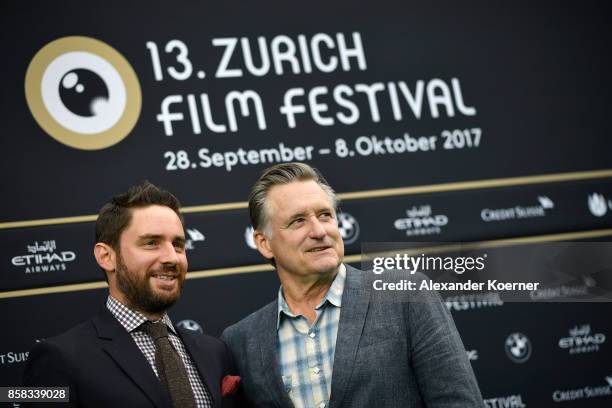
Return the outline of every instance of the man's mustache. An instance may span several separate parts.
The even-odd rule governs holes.
[[[163,264],[162,266],[152,271],[150,271],[150,274],[153,274],[165,272],[170,272],[177,273],[179,272],[178,265],[179,264]]]

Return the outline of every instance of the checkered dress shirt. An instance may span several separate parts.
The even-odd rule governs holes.
[[[277,323],[278,337],[278,352],[282,379],[287,393],[296,408],[323,408],[329,403],[334,356],[340,314],[341,302],[346,275],[346,267],[342,264],[325,297],[316,307],[316,318],[311,327],[305,317],[292,314],[284,298],[282,286],[279,290],[278,301],[278,319]]]
[[[155,346],[151,337],[147,334],[139,330],[139,326],[146,322],[147,318],[140,313],[130,309],[109,295],[106,304],[107,308],[123,327],[128,331],[158,377],[157,368],[155,362]],[[178,353],[186,369],[188,377],[195,399],[198,408],[208,408],[213,406],[212,399],[209,392],[201,380],[196,368],[185,348],[180,338],[177,334],[168,315],[165,312],[161,320],[168,326],[169,341]]]

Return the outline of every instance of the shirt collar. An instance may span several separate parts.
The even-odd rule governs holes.
[[[344,264],[340,264],[336,276],[326,294],[326,295],[316,307],[316,309],[321,309],[327,302],[339,308],[341,307],[342,299],[346,276],[346,268]],[[279,288],[278,297],[277,329],[279,329],[281,316],[284,314],[290,317],[296,317],[296,315],[291,312],[289,307],[285,300],[282,286]]]
[[[132,332],[148,320],[142,313],[133,310],[120,302],[109,294],[106,304],[106,307],[122,326],[130,333]],[[164,323],[173,334],[177,335],[172,323],[167,313],[164,313],[160,320]]]

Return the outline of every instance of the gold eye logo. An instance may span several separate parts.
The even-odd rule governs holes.
[[[141,89],[137,76],[128,61],[112,47],[96,39],[79,36],[62,37],[49,43],[34,56],[27,69],[25,81],[25,93],[28,106],[34,118],[44,131],[58,141],[73,148],[85,150],[97,150],[109,147],[123,140],[131,131],[139,118],[142,102]]]

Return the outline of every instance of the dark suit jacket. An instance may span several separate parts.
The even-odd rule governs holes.
[[[329,408],[384,408],[443,407],[448,408],[485,407],[479,389],[463,345],[450,315],[437,293],[422,293],[420,299],[406,302],[406,297],[410,295],[376,291],[372,289],[372,275],[348,266],[343,295],[333,369]],[[242,379],[242,388],[250,404],[257,407],[293,407],[292,403],[283,386],[277,353],[277,302],[275,301],[223,331],[222,338],[229,347]]]
[[[95,407],[171,407],[170,396],[163,387],[146,359],[130,335],[105,307],[102,311],[89,320],[56,337],[47,339],[37,344],[30,353],[24,376],[24,386],[70,386],[70,402],[72,406]],[[224,344],[217,339],[204,335],[195,335],[179,329],[179,334],[198,371],[203,382],[211,394],[215,407],[222,407],[221,382],[224,376],[231,373],[231,359]],[[224,406],[231,406],[232,401],[224,399]],[[36,407],[42,406],[37,402]]]

